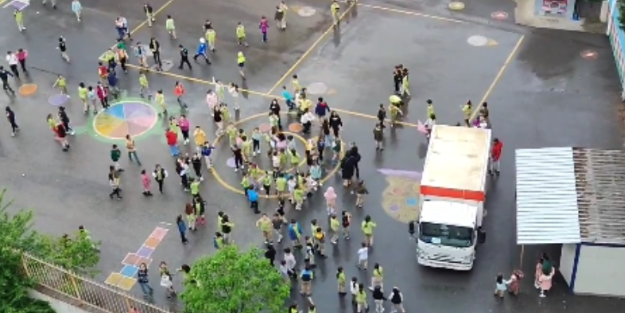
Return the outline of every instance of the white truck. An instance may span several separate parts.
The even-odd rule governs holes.
[[[483,218],[485,214],[484,205],[487,186],[491,141],[491,131],[487,129],[440,125],[435,125],[432,129],[420,185],[420,212],[416,227],[417,255],[418,264],[425,266],[463,271],[468,271],[473,268],[477,244],[485,243],[486,235],[481,229]]]

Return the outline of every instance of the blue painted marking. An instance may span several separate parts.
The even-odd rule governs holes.
[[[406,204],[410,206],[416,206],[418,202],[417,203],[417,199],[413,198],[407,198],[406,200]]]
[[[106,113],[112,116],[120,119],[125,120],[124,107],[123,103],[118,105],[115,105],[105,110]]]
[[[133,277],[137,274],[138,270],[138,267],[131,265],[125,265],[120,272],[123,276],[129,277]]]

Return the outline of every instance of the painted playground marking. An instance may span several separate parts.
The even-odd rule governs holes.
[[[146,239],[141,247],[134,253],[128,253],[121,263],[124,265],[119,272],[112,272],[104,282],[107,284],[129,292],[136,283],[137,279],[135,278],[141,264],[145,263],[148,268],[153,260],[151,256],[170,230],[160,227],[155,227],[150,236]]]

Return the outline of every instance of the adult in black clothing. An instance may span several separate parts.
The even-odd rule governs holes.
[[[361,156],[359,153],[358,147],[354,144],[356,143],[351,143],[351,148],[348,152],[346,157],[348,156],[353,158],[353,166],[355,171],[356,179],[360,179],[359,171],[359,167],[358,165],[361,160]]]
[[[153,37],[152,37],[149,44],[149,48],[153,55],[154,61],[157,66],[158,71],[162,70],[162,65],[160,53],[160,49],[161,47],[159,42]]]
[[[401,292],[398,287],[394,287],[390,296],[390,301],[392,305],[392,311],[404,313],[406,312],[403,306],[403,296]]]
[[[267,259],[269,260],[271,265],[273,266],[274,264],[275,259],[276,255],[276,251],[272,244],[267,244],[265,254],[264,254]]]
[[[231,235],[233,228],[232,230],[233,225],[229,219],[228,215],[224,214],[223,214],[221,218],[221,224],[220,222],[221,227],[220,231],[222,232],[224,241],[225,244],[229,244],[231,241]]]
[[[395,93],[398,94],[400,93],[400,88],[402,81],[403,77],[402,74],[402,70],[403,66],[401,65],[396,65],[393,74],[393,79],[394,83]]]
[[[340,165],[341,169],[341,176],[343,180],[343,185],[346,187],[350,186],[354,175],[354,171],[356,162],[356,160],[353,156],[349,155],[346,155],[342,160]]]
[[[274,98],[271,103],[269,107],[269,109],[273,114],[277,116],[278,120],[278,126],[279,130],[282,130],[283,128],[282,126],[280,112],[281,108],[279,104],[277,99]]]
[[[185,48],[181,43],[179,46],[180,55],[181,59],[180,60],[179,69],[183,69],[183,65],[186,64],[188,65],[189,69],[192,69],[192,67],[189,61],[188,55],[189,57],[189,52],[187,48]]]
[[[9,76],[13,77],[13,73],[12,75],[9,71],[5,70],[3,66],[0,66],[0,80],[2,81],[3,89],[12,93],[15,94],[15,92],[11,87],[8,82],[8,78]]]
[[[334,137],[339,138],[340,129],[343,125],[341,118],[336,111],[331,111],[330,117],[329,120],[329,125],[332,129],[334,134]]]

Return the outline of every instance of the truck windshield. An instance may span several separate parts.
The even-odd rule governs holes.
[[[448,225],[438,224],[434,223],[422,222],[419,228],[419,239],[427,243],[449,246],[456,247],[468,247],[472,246],[474,233],[472,228]]]

